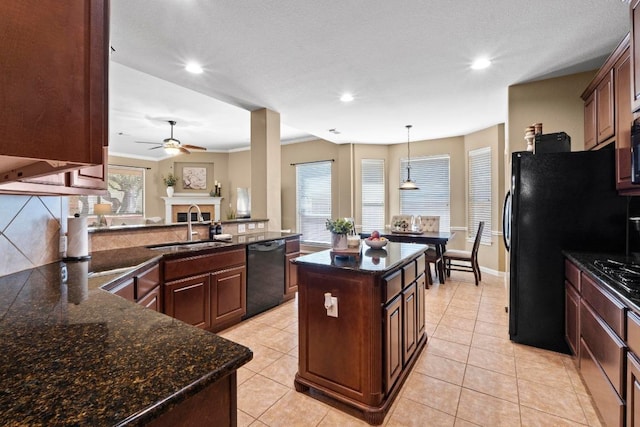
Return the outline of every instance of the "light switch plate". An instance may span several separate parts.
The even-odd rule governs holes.
[[[332,304],[327,310],[327,316],[332,317],[338,317],[338,298],[336,297],[331,297],[331,300]]]
[[[238,233],[244,233],[246,230],[246,225],[244,224],[238,224]]]
[[[265,224],[261,222],[259,224],[258,222],[258,227],[259,229],[263,229],[265,226]]]
[[[248,229],[251,230],[256,228],[255,223],[249,223],[248,225]]]

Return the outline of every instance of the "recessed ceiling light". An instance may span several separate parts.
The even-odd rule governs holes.
[[[191,63],[187,63],[187,65],[185,67],[186,70],[191,73],[198,74],[202,73],[203,71],[202,67],[198,64],[194,62],[189,62]]]
[[[344,93],[340,98],[341,101],[346,103],[349,102],[353,101],[354,99],[353,95],[349,93]]]
[[[472,63],[471,68],[475,70],[485,69],[491,65],[491,61],[489,59],[485,58],[479,58]]]

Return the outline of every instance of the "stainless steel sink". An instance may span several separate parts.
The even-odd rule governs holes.
[[[174,251],[192,250],[196,250],[229,246],[231,243],[227,242],[215,241],[203,241],[199,242],[182,242],[149,246],[146,247],[153,250]]]

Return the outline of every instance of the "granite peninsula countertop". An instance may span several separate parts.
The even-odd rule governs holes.
[[[142,425],[209,385],[238,369],[253,358],[251,350],[241,345],[125,300],[103,289],[104,285],[127,278],[159,261],[163,256],[174,257],[189,251],[166,251],[140,247],[91,253],[90,261],[58,262],[0,277],[0,341],[3,345],[0,354],[0,419],[1,425]],[[227,247],[258,241],[297,236],[293,233],[266,232],[233,237]]]
[[[362,253],[359,260],[353,256],[345,256],[333,255],[330,249],[305,255],[294,259],[294,264],[330,269],[336,268],[356,271],[371,274],[377,274],[389,271],[403,263],[406,259],[423,252],[427,249],[427,245],[411,243],[405,243],[389,242],[381,249],[376,249],[370,248],[362,242]]]

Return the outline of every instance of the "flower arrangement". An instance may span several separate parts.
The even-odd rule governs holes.
[[[163,175],[163,180],[164,184],[168,187],[172,187],[176,185],[180,178],[172,173],[169,173],[166,178]]]
[[[326,229],[330,231],[331,233],[336,234],[349,234],[353,230],[353,226],[352,222],[344,218],[339,218],[334,220],[328,219],[326,221]]]

